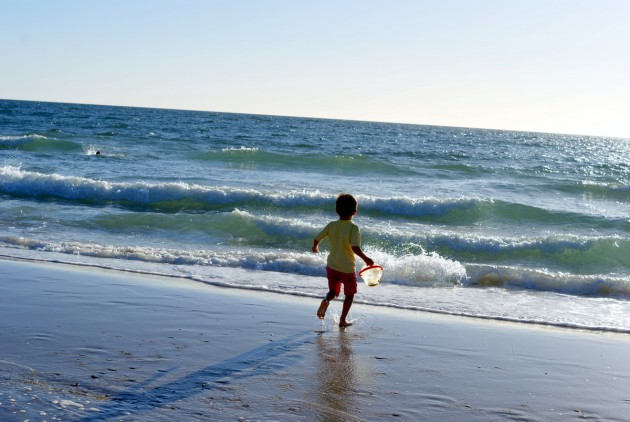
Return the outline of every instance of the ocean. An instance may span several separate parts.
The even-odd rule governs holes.
[[[360,203],[355,222],[361,227],[364,251],[384,268],[382,283],[375,288],[361,284],[355,302],[387,307],[588,330],[630,333],[630,139],[385,123],[105,106],[0,100],[0,255],[178,277],[221,286],[319,298],[326,293],[325,267],[327,242],[322,243],[320,255],[310,252],[314,235],[328,222],[337,218],[333,204],[339,192],[353,193]]]

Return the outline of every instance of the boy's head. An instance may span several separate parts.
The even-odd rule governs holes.
[[[338,215],[342,218],[349,218],[355,215],[357,211],[358,202],[352,195],[345,193],[341,193],[338,197],[336,201],[336,211]]]

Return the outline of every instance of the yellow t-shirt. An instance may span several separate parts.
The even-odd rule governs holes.
[[[328,236],[330,244],[330,252],[327,259],[327,265],[334,270],[346,273],[354,273],[356,270],[355,255],[351,247],[361,245],[361,236],[359,227],[350,220],[337,220],[328,224],[315,238],[319,242]]]

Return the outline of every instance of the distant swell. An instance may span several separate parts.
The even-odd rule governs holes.
[[[630,185],[617,183],[604,183],[584,182],[580,185],[578,190],[584,191],[588,194],[598,197],[608,198],[619,201],[626,202],[630,202]]]
[[[80,177],[26,171],[14,166],[6,165],[0,168],[0,194],[41,199],[59,199],[75,201],[81,204],[116,204],[122,207],[170,212],[181,211],[224,211],[239,208],[273,208],[287,210],[330,210],[331,195],[316,191],[289,191],[277,192],[221,186],[205,186],[180,182],[160,183],[138,182],[111,182]],[[608,219],[573,213],[551,211],[530,206],[488,199],[462,198],[439,199],[433,198],[414,199],[402,196],[384,197],[380,198],[366,195],[358,195],[362,215],[381,217],[403,218],[455,226],[466,225],[490,219],[507,222],[514,221],[521,223],[528,221],[544,225],[587,224],[591,226],[624,230],[630,229],[630,221],[623,219]]]
[[[38,134],[26,134],[28,135],[5,136],[0,136],[0,150],[17,150],[35,152],[54,152],[75,151],[79,151],[83,148],[81,145],[74,142],[57,139]]]
[[[282,169],[286,171],[315,172],[329,174],[353,174],[360,173],[365,174],[369,173],[390,174],[407,174],[412,170],[396,166],[366,155],[339,155],[330,157],[313,154],[285,154],[274,152],[263,151],[257,148],[241,147],[239,148],[225,148],[219,151],[209,151],[193,157],[195,159],[215,162],[222,166],[246,169],[266,169],[275,170]]]
[[[189,210],[194,211],[234,209],[245,205],[251,207],[304,208],[330,210],[331,196],[320,192],[291,191],[280,193],[230,187],[215,187],[175,182],[165,183],[131,182],[111,182],[80,177],[25,171],[13,166],[5,166],[0,169],[0,193],[20,197],[57,198],[85,203],[118,203],[123,206],[155,208],[169,210]],[[450,215],[456,212],[462,213],[470,212],[475,213],[482,201],[471,199],[439,200],[414,200],[402,197],[386,198],[376,198],[358,195],[363,212],[378,215],[388,215],[400,217],[440,217]]]

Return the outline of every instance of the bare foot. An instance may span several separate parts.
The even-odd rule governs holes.
[[[317,311],[317,315],[319,319],[324,319],[329,303],[328,301],[324,299],[321,303]]]
[[[350,322],[344,321],[340,321],[339,326],[340,327],[344,328],[345,327],[346,327],[354,325]]]

